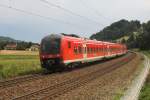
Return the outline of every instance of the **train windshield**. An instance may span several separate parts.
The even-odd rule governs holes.
[[[41,51],[42,53],[53,54],[59,54],[60,52],[60,38],[52,38],[48,39],[42,40],[41,47]]]

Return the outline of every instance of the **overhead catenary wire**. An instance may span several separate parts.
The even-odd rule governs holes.
[[[49,5],[50,6],[52,6],[62,10],[70,14],[81,18],[92,22],[98,25],[100,25],[105,26],[103,24],[95,21],[87,17],[81,15],[68,9],[56,4],[50,2],[46,0],[40,0],[40,1]]]
[[[94,14],[96,14],[100,17],[106,20],[106,21],[110,21],[111,23],[111,18],[105,16],[96,9],[92,7],[87,5],[84,1],[85,0],[80,0],[83,5],[84,6],[90,10],[94,12],[96,13]]]
[[[11,7],[11,5],[12,1],[10,0],[9,1],[9,7]]]
[[[13,5],[10,6],[9,4],[9,6],[1,4],[0,3],[0,7],[6,8],[14,10],[18,12],[24,13],[30,15],[39,17],[44,19],[53,21],[65,24],[70,26],[71,25],[77,28],[84,28],[82,27],[81,27],[78,25],[65,21],[53,18],[49,16],[45,16],[35,13],[21,9],[11,6]],[[86,29],[88,28],[83,27]]]

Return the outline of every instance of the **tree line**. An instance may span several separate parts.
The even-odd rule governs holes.
[[[5,46],[9,44],[17,44],[16,50],[26,50],[26,49],[31,47],[33,45],[39,45],[37,43],[29,42],[22,41],[16,42],[11,42],[13,41],[9,42],[11,41],[0,41],[0,50],[6,49],[5,48]]]
[[[106,27],[101,31],[91,36],[90,38],[93,39],[104,41],[118,42],[118,39],[122,40],[120,42],[125,44],[127,45],[129,49],[135,48],[139,48],[143,50],[145,50],[150,49],[149,42],[150,44],[150,21],[149,21],[145,23],[140,23],[140,21],[136,20],[129,21],[122,19],[124,20],[121,20],[112,24],[111,25]],[[126,37],[127,37],[127,39],[123,38]]]

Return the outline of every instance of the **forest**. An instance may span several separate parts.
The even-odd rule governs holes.
[[[145,23],[141,23],[140,21],[136,20],[129,21],[124,19],[123,19],[119,21],[111,24],[111,25],[104,28],[104,29],[97,33],[92,35],[91,37],[90,35],[90,39],[94,39],[104,41],[116,42],[123,43],[127,45],[129,49],[135,48],[139,48],[143,50],[145,50],[150,49],[149,42],[150,44],[150,21],[149,21]]]

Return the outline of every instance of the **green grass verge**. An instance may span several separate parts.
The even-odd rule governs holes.
[[[3,79],[16,76],[28,74],[32,73],[36,73],[42,71],[40,64],[39,58],[38,55],[0,55],[0,79]]]
[[[139,100],[150,100],[150,74],[149,74],[145,83],[141,91],[139,98]],[[142,52],[150,58],[150,51],[144,51]]]
[[[118,90],[117,94],[113,97],[113,100],[120,100],[120,99],[124,94],[124,90]]]
[[[150,82],[146,82],[144,86],[141,91],[139,98],[139,100],[150,100]],[[150,75],[149,76],[150,78]]]

